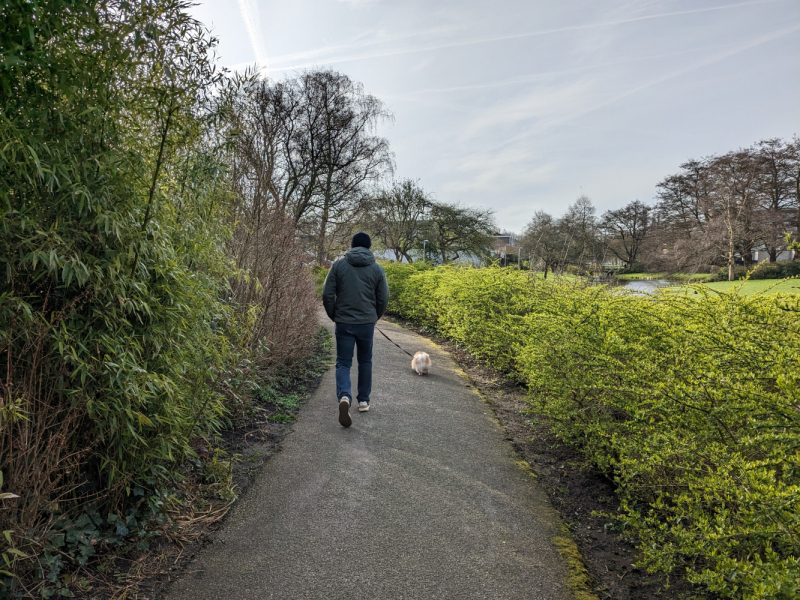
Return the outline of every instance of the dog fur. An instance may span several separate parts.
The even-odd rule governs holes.
[[[418,375],[428,374],[428,372],[431,367],[431,361],[430,357],[427,353],[423,352],[417,352],[414,356],[411,363],[412,369],[417,372]]]

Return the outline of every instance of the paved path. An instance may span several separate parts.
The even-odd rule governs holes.
[[[353,426],[346,430],[338,424],[333,369],[326,374],[319,389],[304,408],[279,453],[272,458],[221,529],[165,595],[171,600],[349,599],[566,599],[566,569],[550,541],[554,534],[545,500],[532,478],[517,467],[513,450],[488,410],[449,356],[428,340],[384,321],[378,327],[410,353],[423,349],[433,357],[432,374],[421,377],[411,372],[409,356],[375,332],[373,408],[366,414],[352,410]]]

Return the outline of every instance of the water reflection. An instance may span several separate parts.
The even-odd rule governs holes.
[[[640,294],[648,294],[659,290],[657,289],[677,284],[675,282],[662,279],[656,279],[652,280],[636,280],[624,282],[619,286],[622,288]]]

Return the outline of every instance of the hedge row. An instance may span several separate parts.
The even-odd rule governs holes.
[[[391,264],[386,267],[392,294],[390,312],[434,328],[527,385],[531,406],[548,417],[558,437],[581,448],[588,460],[614,478],[622,502],[618,519],[640,540],[641,564],[653,572],[687,572],[689,579],[726,598],[800,598],[800,346],[799,297],[791,295],[747,296],[695,288],[694,293],[638,296],[603,286],[585,287],[557,279],[543,280],[512,269],[481,269]]]
[[[738,280],[746,278],[753,280],[778,279],[800,276],[800,262],[794,261],[787,261],[789,262],[761,263],[753,267],[737,266],[734,271],[734,280]],[[710,281],[728,281],[728,266],[721,268],[721,269],[708,280]]]

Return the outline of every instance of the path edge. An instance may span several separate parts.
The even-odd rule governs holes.
[[[546,494],[542,493],[542,498],[547,514],[542,517],[555,533],[549,540],[559,553],[567,571],[567,589],[573,600],[600,600],[592,589],[592,582],[579,549],[569,529],[556,510],[552,507]],[[491,418],[494,423],[503,433],[505,438],[509,440],[509,433],[498,417],[494,404],[489,397],[462,367],[455,356],[425,332],[409,329],[401,320],[391,315],[384,315],[384,320],[410,333],[422,336],[432,345],[451,359],[458,375],[464,379],[467,387],[471,389],[491,412]],[[527,476],[538,481],[538,477],[530,464],[513,444],[510,444],[516,466]]]

